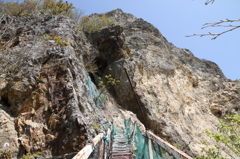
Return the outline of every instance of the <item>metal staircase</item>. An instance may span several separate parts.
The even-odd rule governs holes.
[[[133,155],[131,149],[131,145],[128,144],[127,136],[126,135],[124,130],[118,130],[114,136],[113,137],[112,147],[111,156],[112,159],[133,159]]]
[[[126,127],[125,130],[118,130],[117,128],[113,128],[112,126],[108,128],[107,132],[101,132],[93,139],[91,144],[88,144],[72,158],[74,159],[100,159],[98,158],[105,159],[132,159],[137,158],[160,159],[192,159],[192,158],[180,150],[176,148],[156,135],[150,131],[146,131],[144,136],[135,123],[132,127],[132,129],[130,132],[130,127]],[[131,140],[131,145],[130,143],[128,140]],[[135,145],[133,149],[132,145]]]

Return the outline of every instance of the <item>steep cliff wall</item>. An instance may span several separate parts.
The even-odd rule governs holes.
[[[135,114],[142,123],[157,134],[172,143],[178,143],[182,146],[189,144],[189,148],[185,151],[193,156],[199,154],[204,140],[213,143],[203,132],[207,129],[216,132],[217,119],[229,113],[239,113],[240,82],[226,79],[219,67],[213,62],[196,58],[189,50],[178,48],[168,42],[154,26],[143,20],[122,12],[118,9],[105,14],[116,20],[116,24],[91,33],[79,31],[78,26],[75,22],[63,16],[55,16],[39,14],[17,18],[5,16],[1,20],[0,32],[1,38],[0,59],[1,63],[0,72],[0,109],[1,127],[0,144],[10,143],[10,149],[17,157],[27,152],[35,152],[40,151],[44,153],[45,157],[56,156],[78,151],[99,131],[105,128],[96,129],[95,125],[113,118],[120,127],[123,120]],[[95,92],[100,77],[104,80],[105,75],[110,74],[121,82],[109,88],[100,107],[96,102],[99,92]],[[139,101],[137,101],[129,83],[125,70],[127,71]],[[89,68],[89,64],[97,65],[96,73]],[[99,16],[97,13],[91,16]]]
[[[218,118],[221,118],[227,114],[235,113],[239,113],[239,87],[240,89],[239,81],[231,81],[226,78],[219,67],[214,63],[210,61],[196,58],[188,49],[182,49],[176,47],[167,41],[155,27],[142,19],[139,19],[130,14],[123,13],[120,9],[109,12],[106,15],[116,20],[123,29],[118,30],[123,32],[118,36],[114,35],[110,37],[103,36],[106,30],[112,31],[110,28],[95,32],[87,35],[97,49],[98,54],[96,56],[107,63],[103,72],[101,69],[101,76],[111,73],[117,79],[121,79],[119,84],[115,85],[114,88],[109,90],[122,108],[129,110],[136,114],[141,121],[145,124],[146,128],[153,130],[157,134],[173,144],[177,143],[181,145],[181,148],[189,144],[189,148],[184,151],[193,156],[199,154],[204,142],[210,142],[210,144],[216,144],[204,133],[207,129],[216,133],[216,126],[218,123]],[[139,105],[137,101],[126,76],[125,69],[127,70],[139,100]],[[112,30],[116,29],[119,26],[112,26]],[[231,153],[227,149],[225,153]],[[102,39],[95,41],[93,39]],[[110,72],[108,68],[112,68]],[[91,16],[97,16],[96,14]]]

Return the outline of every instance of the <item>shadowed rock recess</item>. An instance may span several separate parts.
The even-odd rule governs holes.
[[[196,58],[190,50],[178,48],[168,42],[164,36],[151,24],[130,14],[125,13],[118,9],[104,14],[117,22],[96,32],[87,32],[79,31],[78,26],[74,21],[66,17],[41,14],[37,14],[15,18],[6,16],[2,20],[0,27],[1,44],[0,59],[0,148],[4,143],[8,142],[15,157],[20,157],[27,152],[43,152],[45,158],[75,153],[85,146],[98,132],[107,129],[101,123],[107,120],[114,120],[119,128],[123,128],[123,120],[130,117],[164,139],[173,144],[178,144],[182,148],[189,144],[185,152],[193,157],[200,154],[201,148],[205,146],[203,142],[215,143],[205,133],[206,129],[216,132],[217,119],[227,114],[239,113],[240,103],[240,80],[232,81],[224,76],[221,70],[214,62]],[[98,95],[100,91],[98,90],[99,77],[106,82],[105,76],[110,74],[114,78],[120,80],[116,85],[107,87],[104,97]],[[125,71],[126,70],[131,81],[135,94],[133,92]],[[61,38],[62,42],[56,42],[53,37]],[[231,153],[228,149],[224,149],[226,154]],[[104,98],[100,104],[98,98]],[[100,14],[94,14],[89,16],[100,16]]]

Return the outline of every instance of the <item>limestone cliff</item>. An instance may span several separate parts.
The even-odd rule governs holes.
[[[96,126],[107,120],[113,119],[120,128],[124,119],[131,117],[135,120],[139,119],[147,128],[153,131],[161,137],[173,144],[178,143],[183,147],[189,143],[189,148],[184,151],[192,156],[199,155],[204,140],[214,144],[203,132],[207,129],[216,132],[217,119],[222,117],[226,114],[239,113],[240,93],[240,81],[231,81],[226,78],[219,67],[213,62],[196,58],[188,49],[177,48],[166,40],[160,32],[151,24],[130,14],[124,13],[119,9],[106,13],[107,17],[115,18],[116,24],[110,26],[94,32],[87,32],[79,31],[78,26],[74,21],[66,17],[38,14],[17,18],[5,16],[1,20],[0,30],[1,42],[0,59],[1,63],[0,72],[0,148],[6,142],[10,143],[10,149],[18,157],[27,152],[43,152],[46,157],[59,156],[79,151],[87,142],[101,130],[104,130],[104,125],[97,129]],[[100,77],[104,80],[105,75],[110,75],[121,82],[108,88],[102,101],[96,101],[97,87]],[[134,89],[133,93],[125,71],[126,69]],[[91,68],[97,65],[97,70],[92,72]],[[101,16],[97,13],[90,16]],[[231,153],[227,149],[225,153]],[[138,99],[136,100],[134,91]]]

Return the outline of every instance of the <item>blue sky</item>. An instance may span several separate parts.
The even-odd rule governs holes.
[[[76,7],[84,10],[86,15],[94,13],[104,13],[119,8],[123,10],[124,12],[132,14],[138,18],[142,18],[157,27],[164,36],[177,47],[190,49],[196,57],[212,61],[218,64],[227,78],[234,80],[240,79],[240,29],[223,35],[212,41],[210,36],[204,37],[185,37],[185,35],[190,35],[196,33],[217,33],[226,28],[213,28],[201,29],[203,24],[209,22],[216,22],[220,20],[231,19],[240,19],[240,0],[215,0],[215,4],[204,5],[205,0],[117,0],[83,0],[85,1],[77,0],[68,0]]]

